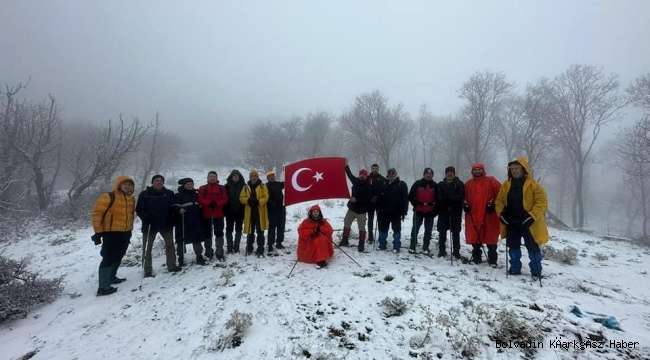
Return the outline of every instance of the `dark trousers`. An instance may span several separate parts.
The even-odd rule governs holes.
[[[378,215],[378,226],[379,238],[378,236],[379,248],[381,250],[385,250],[387,246],[387,240],[389,228],[392,228],[393,234],[393,249],[399,250],[401,247],[401,215]]]
[[[482,263],[482,244],[472,244],[473,247],[472,252],[472,261],[477,264]],[[497,245],[486,245],[488,249],[488,253],[487,255],[489,264],[497,264],[498,257],[497,250]]]
[[[286,219],[286,208],[284,207],[275,209],[271,208],[268,209],[269,222],[268,239],[268,248],[271,250],[274,244],[277,245],[281,245],[284,239],[284,235]]]
[[[264,253],[264,243],[265,239],[264,236],[264,232],[261,227],[259,216],[259,214],[256,210],[251,215],[251,232],[247,236],[246,253],[249,254],[253,252],[253,246],[256,240],[257,246],[256,254],[260,255]]]
[[[100,252],[102,259],[99,267],[109,267],[116,264],[119,266],[128,248],[132,234],[131,232],[104,232],[102,238],[102,246]]]
[[[130,232],[104,232],[102,238],[102,246],[100,252],[102,259],[99,266],[99,282],[98,287],[101,289],[106,289],[110,287],[112,281],[116,276],[117,271],[126,252],[127,251],[132,233]]]
[[[506,243],[509,249],[510,261],[510,273],[521,273],[521,239],[524,238],[524,243],[527,249],[529,258],[529,267],[532,275],[540,276],[542,271],[542,265],[541,263],[543,256],[539,247],[533,238],[528,228],[523,227],[518,224],[513,224],[508,227],[507,232]]]
[[[430,241],[432,236],[432,232],[434,220],[434,213],[432,212],[424,214],[415,212],[413,216],[413,222],[411,234],[410,245],[410,249],[415,251],[417,244],[417,238],[419,230],[424,222],[424,233],[422,249],[425,250],[429,250]]]
[[[460,245],[460,231],[455,231],[451,230],[452,238],[452,248],[453,246],[452,254],[459,255]],[[439,231],[439,239],[438,243],[439,247],[439,253],[446,254],[446,249],[447,231]]]
[[[203,219],[203,230],[205,246],[205,255],[210,259],[216,252],[216,256],[219,258],[223,257],[223,253],[224,221],[224,217],[218,218],[211,218]],[[213,250],[212,245],[212,240],[213,234],[215,239],[215,250]]]
[[[225,232],[228,251],[232,251],[239,252],[241,238],[242,236],[243,216],[243,212],[237,214],[231,215],[230,214],[226,215],[226,232]],[[233,230],[234,232],[234,244],[233,241]]]

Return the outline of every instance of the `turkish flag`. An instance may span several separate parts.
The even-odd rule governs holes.
[[[289,205],[302,202],[321,199],[336,198],[350,198],[346,179],[345,168],[345,158],[335,157],[323,157],[303,160],[285,166],[285,205]]]

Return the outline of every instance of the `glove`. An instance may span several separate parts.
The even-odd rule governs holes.
[[[495,211],[495,203],[493,201],[489,201],[486,207],[487,214],[488,213],[494,213]]]
[[[509,225],[509,223],[503,214],[499,217],[501,223],[507,226]]]
[[[470,203],[464,202],[463,206],[463,210],[467,213],[471,211],[471,208],[469,204]]]
[[[522,226],[526,228],[528,228],[533,224],[534,220],[529,214],[522,223]]]
[[[349,201],[351,203],[355,203],[356,202],[356,198],[355,197],[351,197]]]
[[[214,210],[217,206],[217,203],[214,201],[212,201],[209,205],[210,209]]]
[[[179,213],[182,215],[186,213],[186,209],[184,208],[180,208]]]
[[[95,245],[100,245],[102,242],[102,237],[103,233],[96,233],[91,236],[91,240],[93,241]]]

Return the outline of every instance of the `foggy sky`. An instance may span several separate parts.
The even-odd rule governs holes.
[[[193,130],[199,128],[214,131],[219,125],[323,110],[338,113],[351,105],[355,95],[380,88],[393,102],[402,102],[414,115],[422,102],[435,114],[455,112],[460,104],[456,90],[476,70],[502,71],[522,88],[541,76],[554,76],[574,63],[596,64],[620,75],[624,86],[637,76],[650,71],[650,1],[352,1],[50,1],[2,0],[0,15],[0,83],[11,83],[31,77],[29,96],[57,95],[67,118],[102,121],[122,113],[148,118],[158,110],[167,128]]]

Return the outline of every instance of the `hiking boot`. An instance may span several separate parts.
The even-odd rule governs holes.
[[[279,250],[284,249],[286,248],[281,244],[276,244],[276,249],[281,249]]]
[[[217,255],[216,260],[221,262],[225,261],[225,256],[218,256]]]
[[[198,265],[202,265],[203,266],[207,265],[207,263],[205,259],[202,257],[204,256],[198,255],[196,261]]]
[[[111,280],[111,284],[119,284],[127,280],[125,279],[127,278],[123,278],[115,277]]]
[[[452,254],[452,256],[456,259],[460,259],[461,257],[460,253],[458,252],[460,251],[454,251]]]
[[[338,245],[340,247],[346,247],[350,246],[349,243],[348,239],[347,238],[343,238],[343,240],[342,238]]]
[[[410,247],[408,251],[410,255],[411,254],[415,254],[416,252],[416,250],[411,248]]]
[[[422,251],[422,255],[423,254],[427,256],[431,256],[431,253],[429,249],[423,249]],[[415,254],[415,251],[414,252]]]
[[[176,267],[174,268],[169,270],[170,273],[176,273],[181,271],[182,269],[180,267]]]
[[[447,256],[446,252],[439,252],[437,255],[438,258],[443,258]]]
[[[102,296],[109,295],[115,293],[118,289],[113,287],[109,287],[104,289],[98,288],[96,297],[97,296]]]
[[[519,271],[515,272],[511,270],[509,270],[508,273],[509,275],[518,276],[516,275],[521,275],[521,272]]]
[[[498,267],[497,263],[490,263],[489,266],[496,269]]]
[[[144,278],[153,278],[156,276],[152,273],[145,273],[144,276]]]
[[[400,249],[393,249],[392,252],[396,254],[399,254],[400,253]]]
[[[316,263],[316,268],[319,269],[325,268],[327,266],[327,262],[323,261]]]

